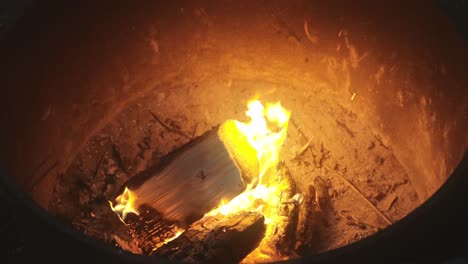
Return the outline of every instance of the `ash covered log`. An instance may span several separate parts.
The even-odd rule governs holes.
[[[295,234],[296,242],[294,246],[295,252],[301,255],[314,249],[319,241],[319,230],[322,223],[325,209],[328,202],[328,191],[325,183],[321,177],[317,176],[314,180],[314,185],[310,185],[299,208],[298,220]]]
[[[315,198],[315,189],[313,185],[309,185],[307,191],[303,200],[299,208],[298,223],[295,236],[296,238],[296,242],[294,248],[297,253],[302,254],[307,248],[311,247],[313,240],[317,238],[314,233],[312,218],[315,217],[315,209],[316,205]]]
[[[238,262],[244,258],[249,252],[256,248],[263,236],[265,231],[264,218],[260,213],[252,212],[242,212],[236,214],[224,216],[223,215],[211,216],[206,216],[193,224],[183,233],[178,237],[156,250],[153,255],[168,257],[169,259],[186,263],[231,263]]]
[[[271,256],[285,256],[290,255],[292,248],[293,250],[295,239],[295,233],[298,217],[298,195],[296,195],[296,185],[290,174],[289,170],[283,162],[278,164],[277,180],[280,186],[285,187],[280,194],[280,202],[276,208],[272,209],[276,211],[277,218],[268,229],[264,240],[261,246],[260,251]]]
[[[130,179],[125,185],[135,198],[134,207],[138,209],[141,205],[146,205],[161,213],[165,219],[176,222],[182,227],[186,227],[203,216],[207,212],[219,205],[222,199],[229,200],[242,192],[247,184],[258,175],[258,165],[255,151],[250,145],[245,137],[237,128],[234,121],[230,120],[211,130],[180,148],[164,157],[159,164],[146,170]]]

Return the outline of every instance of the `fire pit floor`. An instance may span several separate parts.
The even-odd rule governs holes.
[[[419,200],[405,170],[393,154],[391,147],[382,136],[376,133],[348,107],[352,102],[335,101],[332,89],[323,89],[328,84],[320,83],[316,87],[304,90],[297,87],[285,87],[280,84],[255,82],[238,79],[232,79],[227,82],[202,80],[198,83],[187,83],[176,81],[156,87],[150,92],[132,101],[85,144],[65,173],[58,178],[49,210],[86,234],[135,253],[150,254],[153,246],[163,241],[164,236],[147,233],[143,236],[134,233],[120,221],[110,207],[108,201],[114,198],[121,190],[122,185],[132,176],[157,163],[160,158],[228,119],[244,120],[244,104],[255,95],[272,102],[281,99],[281,103],[292,112],[289,130],[280,157],[289,169],[299,192],[306,195],[308,187],[318,175],[326,182],[317,191],[325,205],[321,220],[317,222],[317,236],[314,243],[316,253],[351,243],[376,232],[403,217],[419,205]],[[230,97],[225,96],[226,88],[230,88]]]

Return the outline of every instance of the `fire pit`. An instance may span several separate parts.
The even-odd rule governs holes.
[[[17,185],[47,212],[46,218],[89,238],[116,254],[142,255],[145,262],[158,258],[193,263],[225,261],[251,263],[296,259],[312,254],[326,253],[385,233],[425,202],[443,185],[463,158],[468,142],[466,135],[467,95],[464,74],[467,55],[463,42],[435,8],[428,6],[416,17],[410,13],[418,8],[415,4],[402,7],[362,5],[352,6],[297,2],[287,6],[276,3],[237,3],[229,2],[202,5],[155,3],[136,6],[82,6],[66,13],[61,5],[49,11],[38,44],[26,53],[17,46],[29,29],[26,22],[6,43],[8,67],[4,82],[11,88],[7,91],[3,121],[8,127],[2,132],[3,146],[1,160]],[[400,19],[388,22],[396,13]],[[427,22],[437,20],[436,26]]]

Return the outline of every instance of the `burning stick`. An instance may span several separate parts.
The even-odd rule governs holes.
[[[249,252],[255,248],[264,235],[264,218],[260,213],[252,212],[242,212],[226,216],[219,215],[215,216],[206,216],[193,224],[185,232],[175,239],[155,251],[153,255],[169,257],[173,261],[179,261],[187,263],[233,263],[238,262],[244,258]]]

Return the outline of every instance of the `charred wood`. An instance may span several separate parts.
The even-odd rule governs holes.
[[[166,240],[174,237],[179,230],[177,223],[166,219],[158,212],[152,208],[147,206],[141,206],[139,215],[130,214],[126,217],[125,222],[139,248],[143,254],[149,254],[155,249],[163,245]]]
[[[265,231],[264,218],[260,213],[250,212],[242,212],[232,215],[206,216],[193,224],[183,233],[178,237],[159,248],[152,254],[154,255],[167,257],[172,260],[187,263],[231,263],[238,262],[244,258],[249,252],[256,248],[263,236]]]

